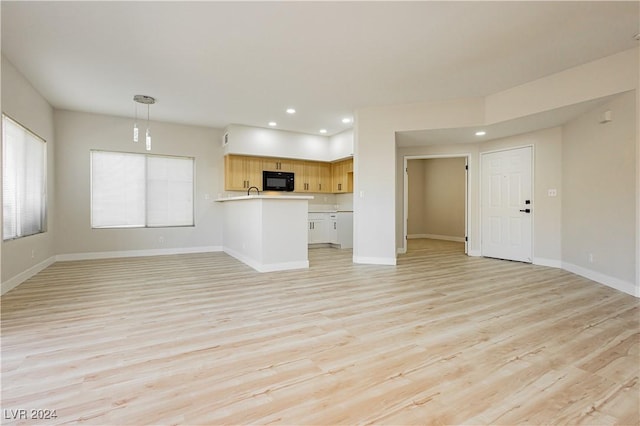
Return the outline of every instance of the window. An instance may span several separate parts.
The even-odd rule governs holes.
[[[3,240],[14,239],[44,232],[46,228],[46,145],[45,141],[15,121],[3,114],[2,119],[3,171]]]
[[[99,151],[91,151],[91,223],[93,228],[126,227],[148,227],[193,226],[194,158],[178,157]]]

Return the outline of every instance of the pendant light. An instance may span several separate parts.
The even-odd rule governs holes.
[[[147,151],[151,151],[151,136],[149,124],[150,120],[150,105],[156,103],[156,99],[150,96],[144,95],[135,95],[133,99],[136,103],[134,127],[133,136],[133,141],[137,142],[139,138],[138,137],[139,132],[137,124],[137,104],[139,103],[147,105],[147,124],[145,136],[145,147]]]
[[[133,138],[133,142],[138,142],[139,138],[139,130],[137,124],[137,102],[134,103],[135,107],[134,114],[134,119]],[[135,97],[134,100],[135,101]]]
[[[147,119],[146,138],[146,150],[149,151],[151,150],[151,138],[149,126],[149,104],[147,104]]]

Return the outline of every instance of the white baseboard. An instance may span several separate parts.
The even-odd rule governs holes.
[[[1,283],[1,294],[3,295],[9,291],[35,275],[43,270],[52,264],[56,262],[56,258],[57,257],[53,256],[41,262],[24,271],[17,275],[6,281]]]
[[[566,262],[562,262],[562,268],[567,271],[571,272],[597,282],[604,285],[623,292],[630,295],[640,298],[640,288],[636,287],[632,282],[629,282],[613,277],[576,265]]]
[[[309,261],[286,262],[270,264],[262,264],[258,270],[258,272],[269,272],[289,270],[300,269],[309,269]]]
[[[132,250],[120,251],[97,252],[62,254],[56,256],[56,261],[65,261],[86,260],[101,259],[150,256],[166,255],[185,254],[195,253],[218,252],[223,251],[221,246],[205,246],[203,247],[173,248],[161,249]]]
[[[562,263],[560,260],[552,259],[548,259],[544,258],[534,257],[532,263],[535,265],[550,267],[555,268],[562,268]]]
[[[464,237],[450,236],[445,235],[429,234],[408,234],[406,239],[419,239],[423,238],[430,239],[444,240],[448,241],[463,242],[465,241]]]
[[[222,250],[227,254],[244,263],[259,272],[270,272],[287,270],[298,269],[309,269],[309,260],[303,261],[286,262],[265,264],[227,247]]]
[[[473,250],[469,249],[467,254],[471,257],[482,257],[481,250]]]
[[[149,256],[196,253],[213,252],[218,252],[222,251],[222,246],[207,246],[203,247],[177,248],[142,250],[119,251],[80,253],[64,254],[53,256],[46,260],[32,267],[1,284],[1,294],[4,294],[38,273],[57,261],[63,261],[86,260],[116,258]]]
[[[395,266],[396,264],[396,258],[367,257],[357,256],[353,256],[353,263],[364,264],[386,265]]]

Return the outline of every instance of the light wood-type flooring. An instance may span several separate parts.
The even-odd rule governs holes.
[[[372,424],[390,425],[435,424],[639,424],[640,384],[639,300],[562,270],[491,259],[465,257],[460,243],[411,239],[408,252],[395,267],[352,264],[352,252],[328,248],[310,249],[310,269],[260,274],[223,253],[214,253],[56,263],[2,297],[2,412],[4,424],[276,424],[301,425]],[[33,410],[55,410],[57,417],[49,421],[17,419],[23,409],[30,418]]]

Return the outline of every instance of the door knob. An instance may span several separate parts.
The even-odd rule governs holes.
[[[528,208],[519,210],[521,212],[530,213],[531,211],[531,209]]]

